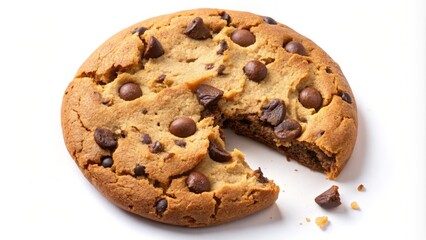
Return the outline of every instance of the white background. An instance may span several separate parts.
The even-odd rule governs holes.
[[[355,239],[371,237],[410,239],[426,239],[426,146],[425,142],[426,46],[426,4],[423,0],[379,1],[368,0],[346,1],[200,1],[84,1],[40,1],[2,1],[0,8],[0,92],[1,114],[0,229],[1,239],[123,239],[262,239]],[[79,66],[99,44],[123,28],[152,16],[199,7],[210,7],[242,10],[270,16],[312,39],[339,63],[349,81],[357,100],[359,115],[359,137],[351,160],[337,180],[331,181],[293,162],[287,162],[283,157],[267,148],[228,132],[228,148],[237,147],[246,153],[249,164],[254,168],[261,166],[267,176],[280,185],[282,190],[276,205],[260,213],[235,222],[214,227],[196,229],[168,226],[130,215],[109,203],[84,178],[64,147],[60,125],[60,109],[62,94]],[[333,184],[339,185],[343,205],[331,211],[325,211],[314,203],[313,198]],[[320,230],[313,221],[315,217],[327,215],[331,221],[326,230]],[[361,211],[355,211],[349,207],[350,201],[358,201]],[[364,192],[357,192],[356,187],[362,183],[368,189]],[[313,219],[309,224],[305,217]]]

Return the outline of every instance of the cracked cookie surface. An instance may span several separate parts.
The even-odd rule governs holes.
[[[213,9],[196,9],[148,19],[123,30],[106,41],[84,62],[65,92],[62,107],[62,125],[66,146],[83,173],[98,190],[119,207],[147,218],[166,223],[194,227],[223,223],[254,213],[273,204],[278,196],[279,188],[259,170],[254,171],[245,163],[243,154],[236,149],[227,151],[220,127],[230,127],[238,133],[255,139],[272,147],[312,169],[323,172],[331,179],[337,176],[350,156],[356,139],[357,122],[355,101],[349,86],[338,65],[322,50],[311,41],[271,18],[243,12]]]

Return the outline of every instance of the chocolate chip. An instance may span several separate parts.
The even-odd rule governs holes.
[[[102,158],[101,161],[101,165],[106,168],[108,168],[112,167],[113,163],[113,159],[109,156]]]
[[[210,70],[214,68],[214,64],[206,64],[205,67],[206,70]]]
[[[325,209],[329,209],[337,207],[337,206],[341,205],[340,196],[339,192],[338,191],[338,186],[333,185],[332,187],[316,197],[315,200],[315,202],[323,208]]]
[[[145,60],[146,59],[153,58],[157,58],[163,55],[164,54],[164,50],[161,44],[154,36],[150,36],[148,44],[146,47],[144,55]]]
[[[161,216],[167,209],[168,205],[168,203],[166,199],[160,199],[156,204],[156,213]]]
[[[238,29],[240,30],[235,30],[231,35],[231,40],[235,43],[243,47],[246,47],[251,45],[255,43],[256,42],[256,38],[255,37],[250,31],[243,29]]]
[[[162,74],[154,81],[158,83],[163,83],[166,77],[166,75],[164,74]]]
[[[144,166],[137,164],[134,169],[134,175],[137,176],[144,176],[146,175],[145,168]]]
[[[206,107],[208,107],[215,106],[220,99],[223,95],[224,92],[212,86],[204,84],[200,84],[196,90],[195,94],[200,104],[201,104]]]
[[[210,30],[204,23],[202,18],[198,17],[194,18],[190,24],[189,24],[184,32],[185,35],[189,36],[189,37],[197,40],[201,40],[209,38],[212,36],[210,32]]]
[[[112,150],[116,148],[117,146],[117,139],[115,135],[111,130],[104,128],[97,128],[94,133],[94,137],[95,141],[101,148],[106,149]]]
[[[164,147],[163,146],[159,141],[155,141],[155,142],[149,145],[149,151],[152,153],[159,153],[164,151]]]
[[[225,40],[221,40],[219,44],[220,48],[217,52],[218,55],[223,55],[226,50],[228,49],[228,45],[226,41]]]
[[[312,87],[307,87],[300,91],[299,96],[298,98],[301,104],[306,108],[313,108],[317,110],[321,107],[322,103],[322,97],[318,90]]]
[[[248,62],[243,69],[243,70],[245,74],[248,78],[249,79],[256,82],[260,82],[261,81],[266,77],[267,73],[267,69],[265,65],[262,62],[255,60]]]
[[[327,67],[325,69],[326,73],[331,74],[332,72],[331,68]]]
[[[148,113],[148,110],[145,108],[143,108],[141,112],[143,113],[141,114],[145,114],[144,115]]]
[[[187,178],[186,183],[190,191],[196,193],[200,193],[211,190],[210,189],[210,183],[207,177],[203,174],[199,172],[195,171],[192,171]]]
[[[136,28],[136,29],[132,31],[132,34],[138,34],[138,36],[143,35],[141,34],[145,34],[143,33],[148,29],[144,27],[138,27],[140,28]]]
[[[211,159],[217,162],[226,162],[232,159],[232,156],[225,150],[219,145],[213,141],[210,141],[208,152]]]
[[[274,128],[274,132],[277,137],[278,138],[283,141],[289,141],[297,138],[301,135],[302,131],[301,125],[295,120],[291,119],[286,119],[279,124],[279,125]]]
[[[276,25],[277,23],[273,18],[266,16],[264,16],[263,19],[264,22],[272,25]]]
[[[171,122],[169,126],[169,130],[173,135],[184,138],[193,135],[196,131],[196,124],[194,120],[190,118],[186,117],[180,117],[182,118],[178,118]]]
[[[119,90],[119,96],[124,100],[129,101],[133,100],[142,96],[142,91],[139,85],[135,83],[129,82],[122,85]]]
[[[286,51],[290,53],[294,53],[305,56],[306,54],[306,52],[304,46],[300,43],[296,41],[291,41],[287,43],[284,48],[285,48]]]
[[[352,103],[352,99],[350,95],[349,94],[345,92],[341,92],[340,95],[341,98],[345,101],[349,103]]]
[[[276,126],[284,120],[286,113],[286,109],[284,101],[280,99],[272,99],[271,101],[263,106],[262,107],[262,115],[260,119],[267,122],[273,126]]]
[[[220,14],[221,18],[222,19],[226,21],[227,23],[227,25],[229,25],[231,21],[231,19],[230,15],[225,12],[224,12]]]
[[[142,143],[145,144],[151,144],[152,142],[151,138],[149,134],[143,134],[142,137]]]
[[[263,173],[260,167],[258,169],[254,171],[257,175],[258,173],[258,176],[257,181],[261,183],[267,183],[269,182],[268,178],[264,177]]]
[[[225,65],[220,65],[217,70],[219,76],[220,75],[224,75],[224,70],[226,69]]]
[[[175,140],[175,144],[180,147],[185,148],[186,146],[186,142],[183,140]]]

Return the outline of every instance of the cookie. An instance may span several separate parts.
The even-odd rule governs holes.
[[[356,140],[357,120],[355,100],[348,84],[338,65],[322,50],[310,40],[271,18],[244,12],[213,9],[196,9],[148,19],[123,30],[106,41],[83,63],[64,94],[62,108],[62,126],[65,143],[70,154],[88,180],[108,199],[125,210],[159,222],[192,227],[206,226],[231,221],[259,211],[273,205],[278,196],[279,188],[263,174],[259,167],[253,171],[244,160],[243,152],[226,148],[222,128],[227,127],[267,145],[310,168],[325,173],[328,178],[336,178],[349,158]]]

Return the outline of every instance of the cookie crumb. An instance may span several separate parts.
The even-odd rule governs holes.
[[[312,220],[308,217],[304,218],[306,219],[306,223],[307,221],[308,223]]]
[[[357,188],[357,190],[361,192],[364,191],[365,191],[365,186],[362,184],[360,184]]]
[[[358,201],[353,201],[351,204],[351,208],[355,210],[360,210],[360,208],[357,202]]]
[[[321,217],[317,217],[315,220],[316,225],[317,225],[322,229],[324,230],[325,228],[328,224],[329,223],[328,218],[327,216],[319,216]]]

